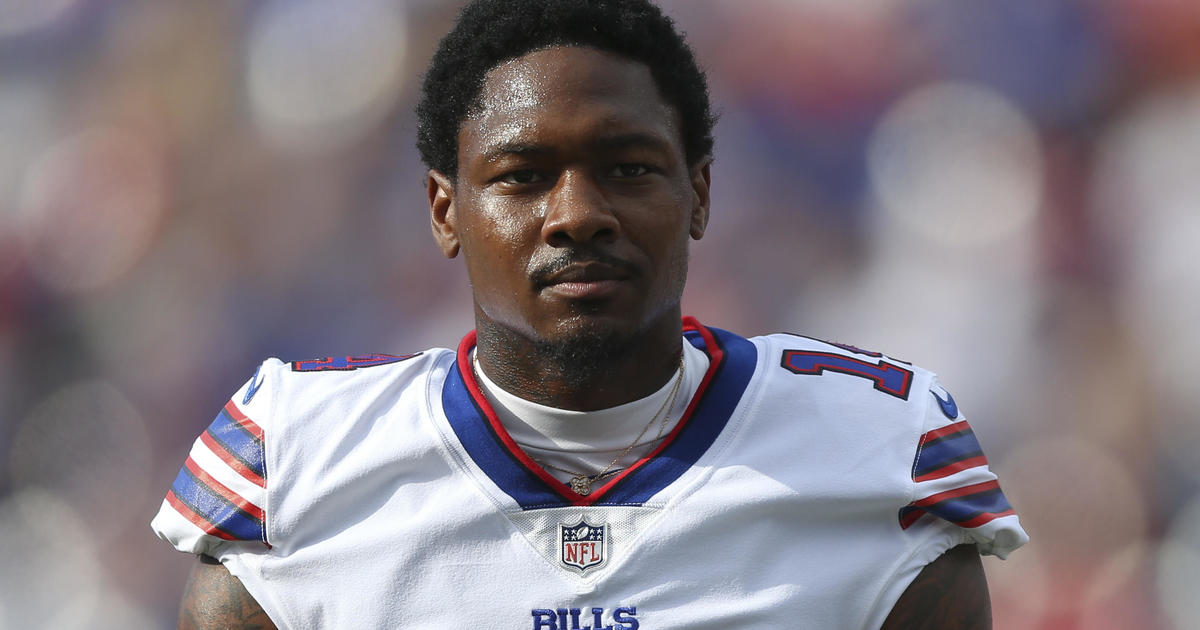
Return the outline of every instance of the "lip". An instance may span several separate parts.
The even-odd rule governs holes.
[[[612,296],[625,284],[623,280],[597,280],[582,282],[564,282],[548,285],[545,290],[568,299],[600,299]]]
[[[571,265],[552,275],[542,283],[543,289],[568,299],[596,299],[608,297],[622,288],[630,278],[630,274],[618,268],[601,263]]]

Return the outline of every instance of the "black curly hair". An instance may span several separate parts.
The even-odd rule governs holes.
[[[417,147],[426,166],[456,179],[458,135],[462,121],[477,108],[485,74],[499,64],[532,51],[557,46],[587,46],[623,55],[648,66],[663,98],[676,109],[682,120],[682,138],[687,163],[693,166],[712,154],[714,118],[711,109],[706,78],[684,38],[660,9],[648,0],[474,0],[463,9],[453,29],[441,40],[424,78],[422,96],[416,110],[418,118]]]

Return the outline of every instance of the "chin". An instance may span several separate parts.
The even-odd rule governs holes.
[[[592,346],[594,352],[601,352],[605,355],[619,356],[631,350],[633,345],[641,343],[646,337],[654,337],[656,332],[670,324],[678,325],[679,320],[678,309],[664,308],[647,313],[643,305],[614,304],[600,301],[591,303],[581,301],[571,305],[570,313],[558,321],[543,339],[548,344],[579,345],[584,344]],[[594,347],[603,345],[603,351]]]
[[[606,368],[632,351],[638,327],[625,320],[618,320],[614,318],[596,318],[583,316],[574,318],[561,324],[554,335],[536,341],[537,354],[558,364],[573,377],[585,378]]]
[[[607,348],[628,346],[635,336],[636,326],[627,321],[609,317],[583,317],[573,317],[566,321],[560,322],[553,333],[539,341],[539,345],[572,347],[577,346],[601,346]]]

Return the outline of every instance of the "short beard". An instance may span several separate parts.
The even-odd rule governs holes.
[[[557,366],[564,385],[571,387],[581,387],[597,382],[597,378],[612,369],[632,353],[631,340],[628,335],[615,331],[588,327],[567,338],[553,341],[539,341],[534,344],[533,352],[546,363]]]

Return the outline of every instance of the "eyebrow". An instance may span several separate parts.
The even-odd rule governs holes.
[[[659,136],[653,134],[640,132],[633,132],[600,137],[591,145],[594,150],[616,150],[628,148],[645,148],[664,151],[671,151],[671,144]]]
[[[599,152],[620,150],[630,148],[644,148],[661,151],[671,151],[670,143],[655,134],[632,132],[602,136],[589,143],[589,150]],[[485,162],[491,163],[507,156],[530,157],[554,154],[557,150],[544,144],[514,141],[512,142],[502,142],[486,149],[481,156]]]
[[[506,156],[532,156],[549,154],[553,151],[545,146],[533,143],[513,142],[506,142],[489,147],[481,156],[484,161],[490,163],[497,161]]]

